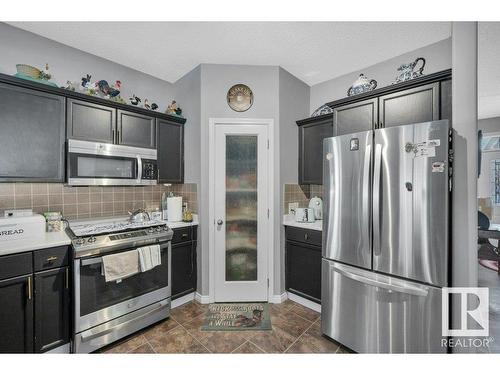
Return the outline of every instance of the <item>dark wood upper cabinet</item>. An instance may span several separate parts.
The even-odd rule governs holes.
[[[70,314],[69,267],[64,267],[35,273],[35,352],[40,353],[44,352],[65,344],[69,342]]]
[[[65,98],[60,96],[16,86],[0,83],[0,181],[17,181],[64,182],[65,123]]]
[[[452,118],[452,79],[448,79],[441,82],[440,89],[440,104],[441,110],[440,115],[440,119],[449,119],[451,124]]]
[[[157,129],[157,151],[158,173],[158,183],[184,183],[184,131],[183,124],[173,122],[161,119],[157,119],[156,127]]]
[[[114,143],[115,135],[116,109],[102,105],[72,99],[68,99],[67,106],[67,132],[69,138],[91,141],[109,143]]]
[[[126,111],[118,110],[117,123],[117,143],[119,144],[137,147],[152,148],[156,148],[156,125],[155,118],[153,117]]]
[[[331,114],[296,122],[299,126],[299,184],[322,184],[322,178],[323,164],[322,160],[323,148],[323,139],[334,136],[334,128]]]
[[[379,104],[380,114],[379,127],[388,127],[438,120],[440,115],[439,86],[439,82],[425,85],[385,95],[379,98]]]
[[[33,325],[34,321],[33,310],[33,279],[32,275],[25,275],[0,281],[0,353],[33,353]]]
[[[377,98],[374,98],[337,107],[333,109],[333,122],[336,135],[341,135],[366,131],[373,130],[376,126],[378,115],[378,103]]]

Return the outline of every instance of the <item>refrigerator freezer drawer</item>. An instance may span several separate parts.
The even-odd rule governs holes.
[[[322,266],[322,333],[330,337],[353,350],[362,353],[445,353],[447,348],[441,346],[441,289],[375,273],[323,259]]]

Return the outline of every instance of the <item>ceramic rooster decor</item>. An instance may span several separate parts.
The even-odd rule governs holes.
[[[151,106],[151,110],[157,110],[158,109],[158,105],[156,103],[152,103]]]
[[[117,80],[113,86],[110,86],[106,80],[101,80],[95,83],[95,85],[99,92],[105,96],[110,97],[115,97],[119,95],[120,91],[121,81]]]
[[[141,99],[134,94],[133,94],[131,98],[129,98],[131,104],[134,105],[138,105],[141,101]]]
[[[81,82],[81,86],[85,88],[90,88],[91,84],[91,75],[87,74],[86,77],[82,77]]]
[[[151,105],[149,103],[148,99],[145,99],[144,102],[143,107],[144,105],[144,108],[149,110],[151,109]]]

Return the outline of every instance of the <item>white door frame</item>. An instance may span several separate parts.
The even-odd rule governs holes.
[[[268,204],[269,213],[268,254],[268,281],[267,298],[270,302],[274,288],[274,210],[274,143],[274,119],[237,118],[209,118],[209,216],[209,303],[215,302],[215,218],[214,210],[215,192],[215,152],[214,148],[215,144],[215,129],[217,125],[266,125],[268,129],[269,150],[268,157]]]

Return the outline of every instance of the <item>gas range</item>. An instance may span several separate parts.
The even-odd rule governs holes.
[[[129,221],[128,217],[114,217],[102,219],[74,220],[68,222],[69,224],[66,230],[72,241],[75,258],[100,254],[121,249],[148,245],[168,241],[172,238],[173,232],[166,224],[166,222],[159,220],[153,220],[133,222]]]

